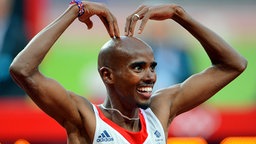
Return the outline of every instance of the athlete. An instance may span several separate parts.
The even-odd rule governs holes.
[[[111,12],[102,4],[93,2],[74,0],[63,14],[54,21],[35,36],[28,44],[16,57],[10,67],[10,72],[13,78],[27,93],[40,108],[64,127],[67,133],[68,143],[73,144],[109,143],[140,144],[165,144],[167,139],[168,128],[174,117],[199,105],[211,97],[234,79],[246,69],[247,61],[222,39],[213,32],[200,24],[189,16],[179,5],[168,4],[159,6],[141,6],[128,17],[125,26],[125,36],[120,36],[117,21]],[[56,41],[72,22],[77,18],[89,28],[93,26],[90,17],[96,14],[104,24],[111,38],[102,48],[98,57],[98,70],[107,90],[106,98],[103,104],[99,105],[94,105],[85,98],[63,88],[59,83],[52,79],[48,78],[39,71],[39,66],[48,52]],[[154,59],[152,49],[140,39],[133,37],[136,22],[141,21],[139,33],[142,33],[148,20],[164,20],[171,19],[175,21],[190,32],[202,45],[213,64],[202,72],[192,76],[182,83],[162,89],[153,94],[152,91],[156,78],[155,68],[157,64]]]

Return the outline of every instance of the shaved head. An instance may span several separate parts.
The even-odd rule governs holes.
[[[101,49],[98,56],[98,70],[103,67],[108,67],[112,69],[115,69],[116,65],[118,68],[118,61],[122,60],[122,58],[126,57],[130,57],[134,54],[132,53],[136,53],[147,50],[152,51],[151,47],[141,40],[137,38],[133,37],[123,36],[119,38],[114,38],[105,43]]]

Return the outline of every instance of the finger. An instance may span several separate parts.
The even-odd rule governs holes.
[[[116,17],[111,13],[110,13],[113,20],[113,26],[114,36],[116,37],[120,37],[119,29]]]
[[[88,29],[91,29],[93,26],[93,22],[89,19],[84,22],[87,26]]]
[[[138,34],[141,34],[143,31],[145,27],[145,26],[149,19],[149,14],[146,14],[142,20],[141,21],[140,28],[139,26]]]
[[[149,9],[148,7],[144,6],[139,10],[141,11],[138,11],[135,15],[134,13],[133,20],[131,22],[129,32],[129,36],[132,36],[134,33],[134,29],[135,31],[136,24],[138,20],[143,19],[145,14],[148,13]]]
[[[135,27],[137,22],[140,18],[139,14],[134,14],[132,17],[132,19],[129,26],[129,31],[127,32],[129,32],[128,36],[133,36]]]
[[[141,6],[136,10],[131,14],[131,15],[126,18],[125,31],[125,35],[128,36],[130,32],[131,26],[131,22],[132,24],[134,14],[137,14],[140,10],[144,8],[146,6]]]
[[[106,19],[109,26],[109,34],[112,39],[115,35],[114,25],[114,21],[115,21],[112,15],[112,14],[108,16],[107,15]]]
[[[125,31],[125,35],[128,36],[129,35],[129,31],[130,25],[131,21],[130,23],[131,16],[129,16],[126,18]]]
[[[114,21],[113,18],[108,15],[107,17],[101,16],[99,16],[101,20],[106,28],[108,32],[110,37],[113,38],[115,35],[114,25],[115,21],[114,23],[115,19]]]
[[[114,28],[115,34],[116,37],[120,37],[120,34],[118,25],[117,20],[114,24]]]
[[[106,19],[105,17],[101,16],[99,16],[99,17],[103,23],[105,27],[106,28],[109,35],[111,37],[110,31],[109,24]]]
[[[88,29],[91,29],[93,26],[93,22],[91,21],[89,16],[85,16],[87,17],[84,16],[82,17],[78,17],[80,22],[85,23],[86,24]]]

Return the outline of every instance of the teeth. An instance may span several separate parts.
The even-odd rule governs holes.
[[[137,89],[140,91],[147,92],[152,92],[152,87],[142,87]]]

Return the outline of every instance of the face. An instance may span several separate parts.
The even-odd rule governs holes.
[[[139,43],[134,47],[130,47],[121,52],[120,55],[116,61],[115,66],[116,66],[113,72],[115,92],[121,99],[124,102],[131,105],[137,105],[138,107],[146,109],[149,105],[153,87],[156,80],[156,75],[155,71],[156,63],[154,60],[152,49],[143,43]]]

